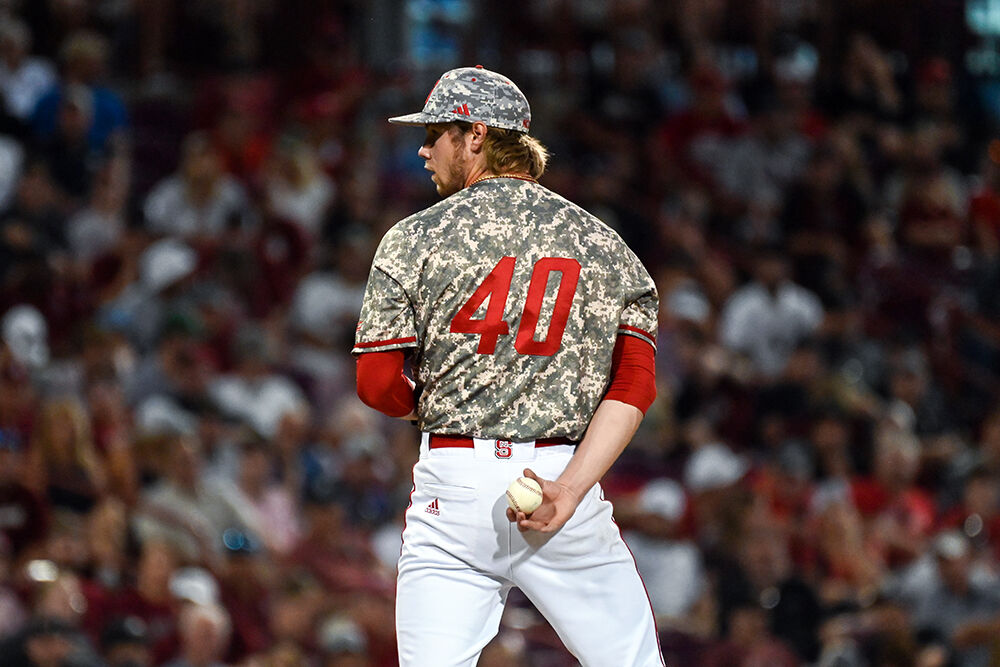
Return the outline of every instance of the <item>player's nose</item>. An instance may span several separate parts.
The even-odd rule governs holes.
[[[425,160],[429,160],[431,158],[429,146],[423,144],[418,150],[418,156]]]

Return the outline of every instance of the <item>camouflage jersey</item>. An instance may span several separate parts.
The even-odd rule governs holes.
[[[653,345],[658,305],[655,287],[643,265],[617,234],[593,215],[536,183],[513,178],[483,180],[396,224],[383,238],[374,258],[352,353],[410,348],[418,394],[418,426],[428,432],[523,441],[547,437],[581,438],[609,384],[613,350],[617,334],[635,336]]]

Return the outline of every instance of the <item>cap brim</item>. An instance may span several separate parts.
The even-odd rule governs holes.
[[[422,126],[431,123],[445,122],[434,116],[421,112],[418,112],[400,116],[388,118],[388,123],[413,126]]]
[[[412,126],[424,126],[430,124],[437,124],[448,123],[463,120],[469,122],[483,122],[489,127],[511,130],[527,134],[528,130],[526,128],[516,125],[478,119],[473,119],[466,117],[457,117],[451,114],[443,116],[437,116],[420,112],[389,118],[388,123]]]

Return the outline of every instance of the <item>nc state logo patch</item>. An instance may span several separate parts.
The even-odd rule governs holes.
[[[508,440],[497,440],[495,443],[495,456],[499,459],[509,459],[512,454],[512,447],[511,449],[512,442]]]

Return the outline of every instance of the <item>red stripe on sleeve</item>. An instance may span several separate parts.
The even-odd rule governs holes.
[[[413,383],[403,372],[405,355],[402,349],[360,354],[357,360],[357,394],[365,404],[391,417],[401,417],[410,413],[415,407]]]
[[[603,399],[617,400],[634,406],[645,414],[656,396],[655,377],[655,364],[654,349],[640,338],[628,335],[618,335],[613,353],[612,362],[612,381]]]
[[[649,343],[655,347],[656,338],[654,334],[633,326],[620,324],[618,328],[621,331],[626,331],[637,334],[646,339]]]
[[[355,344],[355,348],[366,348],[375,347],[398,344],[402,344],[416,342],[416,337],[413,336],[409,337],[362,343]]]

